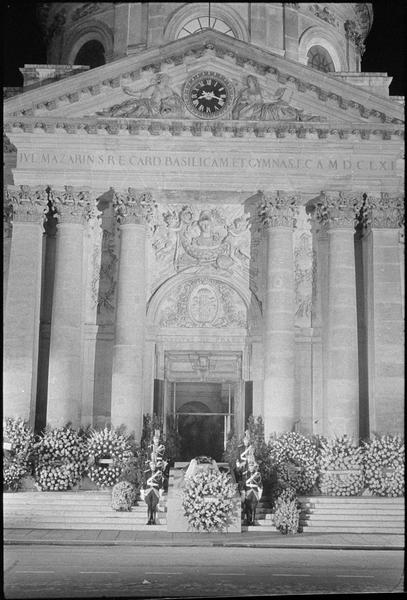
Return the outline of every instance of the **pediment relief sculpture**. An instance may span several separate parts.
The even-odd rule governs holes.
[[[127,86],[122,86],[122,90],[130,97],[130,99],[95,113],[100,116],[135,118],[152,118],[156,117],[167,118],[181,117],[184,113],[184,105],[179,95],[170,87],[170,79],[167,74],[159,73],[155,75],[150,84],[140,90],[136,91]]]
[[[129,99],[97,112],[98,116],[121,118],[183,118],[188,116],[186,109],[186,100],[171,87],[169,74],[158,72],[146,87],[136,90],[124,85],[122,87],[123,92],[128,95]],[[245,86],[238,92],[231,108],[231,118],[236,120],[273,121],[323,121],[327,119],[316,115],[305,114],[303,110],[293,107],[290,103],[293,92],[285,87],[278,88],[273,97],[265,97],[257,77],[253,75],[247,75]],[[197,96],[196,102],[200,101],[202,112],[195,111],[195,116],[206,118],[216,118],[225,112],[219,110],[219,114],[211,109],[211,104],[216,97],[211,93],[203,92],[201,96]],[[198,85],[205,86],[208,80],[198,74],[194,78],[198,78]],[[230,98],[235,94],[229,94]],[[231,83],[228,88],[232,89]]]
[[[246,86],[239,92],[234,106],[232,112],[232,119],[258,120],[281,121],[281,120],[300,121],[321,121],[326,120],[320,116],[304,114],[304,111],[293,107],[289,103],[291,99],[292,92],[285,87],[279,88],[275,93],[273,98],[268,99],[264,99],[260,84],[257,78],[253,75],[247,75]]]

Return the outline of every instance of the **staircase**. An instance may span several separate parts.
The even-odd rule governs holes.
[[[404,530],[404,498],[358,497],[333,497],[315,496],[298,498],[301,504],[300,524],[304,532],[315,533],[319,532],[362,533],[402,534]]]
[[[264,532],[274,532],[278,531],[274,525],[272,519],[272,504],[271,499],[263,495],[260,501],[257,506],[256,511],[256,525],[252,526],[247,526],[242,524],[242,531],[246,531],[253,532],[251,531]]]
[[[147,505],[142,501],[138,501],[137,506],[133,506],[130,512],[118,512],[111,508],[111,491],[84,491],[40,492],[3,493],[3,528],[58,529],[85,529],[166,531],[166,495],[161,499],[160,504],[164,510],[157,512],[157,526],[147,526]]]

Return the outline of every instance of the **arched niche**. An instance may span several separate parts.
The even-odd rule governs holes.
[[[81,48],[88,42],[98,42],[104,47],[105,62],[109,62],[113,55],[113,34],[111,30],[107,25],[100,21],[92,20],[80,25],[72,31],[65,45],[64,55],[62,60],[63,64],[75,64],[75,60]]]
[[[335,72],[346,71],[347,67],[346,58],[341,45],[342,40],[338,40],[334,33],[324,28],[317,26],[313,26],[304,31],[299,40],[299,46],[298,50],[299,62],[305,65],[308,63],[308,53],[313,46],[320,46],[327,52],[333,63]]]
[[[171,327],[199,328],[203,329],[216,328],[233,328],[246,329],[259,320],[261,312],[259,302],[247,287],[243,285],[235,279],[231,280],[218,274],[210,273],[206,274],[177,274],[160,286],[150,298],[147,305],[147,322],[156,328],[162,330]]]

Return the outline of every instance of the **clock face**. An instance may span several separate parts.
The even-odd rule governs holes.
[[[199,117],[208,119],[220,117],[231,105],[233,94],[233,88],[226,78],[216,73],[209,71],[204,71],[195,75],[188,80],[184,87],[183,94],[184,100],[190,112]]]

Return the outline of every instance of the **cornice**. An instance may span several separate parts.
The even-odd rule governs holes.
[[[87,117],[63,120],[59,117],[35,118],[9,118],[4,125],[4,132],[8,134],[12,133],[72,135],[110,135],[122,137],[128,135],[135,136],[216,137],[261,138],[265,137],[284,138],[298,138],[347,140],[354,139],[363,141],[374,140],[404,139],[404,129],[397,124],[367,123],[346,124],[342,123],[286,121],[205,121],[190,119],[144,119]]]
[[[122,79],[138,80],[146,70],[154,74],[171,65],[177,66],[192,59],[204,56],[221,58],[254,74],[269,75],[282,84],[293,83],[299,92],[307,93],[313,92],[318,99],[324,101],[328,99],[334,100],[340,109],[365,118],[372,116],[379,117],[382,122],[394,122],[403,124],[401,108],[390,99],[374,95],[370,92],[291,60],[279,56],[260,48],[211,30],[195,34],[193,41],[189,37],[173,41],[163,47],[146,50],[138,55],[125,58],[62,81],[51,83],[11,98],[4,102],[5,119],[15,116],[35,116],[35,109],[46,106],[50,111],[58,107],[58,102],[79,102],[82,96],[96,95],[111,87],[120,87]],[[369,108],[373,103],[375,107]]]

